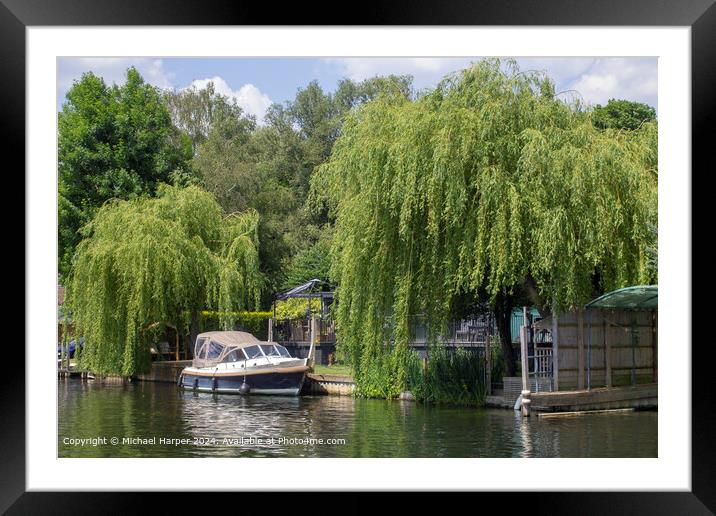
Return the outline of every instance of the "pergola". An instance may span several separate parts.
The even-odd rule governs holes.
[[[644,286],[633,286],[611,291],[591,301],[585,305],[585,310],[588,315],[587,370],[587,389],[591,388],[591,357],[592,323],[593,315],[595,310],[602,310],[613,311],[617,310],[628,311],[649,311],[654,312],[658,311],[658,285],[646,285]],[[631,380],[632,385],[636,385],[636,360],[635,353],[637,336],[634,319],[632,319],[631,328],[631,345],[632,357]],[[611,325],[615,324],[604,315],[603,320]]]
[[[311,314],[311,300],[317,298],[321,299],[321,316],[325,315],[330,304],[334,298],[333,285],[319,279],[315,278],[303,284],[281,293],[274,295],[273,310],[274,320],[276,317],[276,301],[283,300],[287,300],[293,298],[302,298],[307,299],[308,306],[309,318]],[[327,287],[330,291],[325,290]]]

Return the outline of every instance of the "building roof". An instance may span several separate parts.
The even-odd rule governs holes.
[[[620,289],[607,293],[591,301],[585,305],[585,309],[610,309],[633,310],[658,310],[658,285],[646,285],[644,286],[633,286]]]
[[[289,290],[278,294],[275,296],[277,300],[285,300],[291,298],[333,298],[334,294],[333,292],[328,292],[321,290],[325,287],[333,288],[332,286],[321,280],[317,279],[313,279],[305,283]]]

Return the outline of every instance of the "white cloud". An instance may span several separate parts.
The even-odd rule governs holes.
[[[578,91],[586,101],[592,104],[605,104],[610,98],[625,99],[646,103],[656,108],[658,97],[658,74],[656,58],[597,58],[588,70],[572,79],[567,87]]]
[[[589,104],[604,104],[611,98],[620,98],[644,102],[657,108],[657,58],[611,58],[589,57],[523,57],[516,58],[521,70],[545,71],[554,81],[558,91],[576,90],[581,98]],[[393,74],[413,74],[415,87],[419,89],[434,86],[440,78],[447,74],[469,66],[471,62],[479,61],[480,57],[450,58],[416,57],[408,58],[338,58],[324,59],[325,63],[337,68],[339,73],[346,77],[358,81],[378,75]]]
[[[250,83],[245,84],[237,90],[233,90],[225,80],[218,76],[210,78],[194,80],[187,88],[205,89],[210,82],[213,82],[215,91],[220,94],[236,100],[237,104],[247,113],[255,116],[259,124],[262,123],[267,110],[272,103],[272,101],[268,95],[260,91],[260,89]]]
[[[400,74],[409,74],[414,76],[416,87],[421,88],[450,72],[469,66],[473,58],[402,57],[398,58],[389,57],[383,58],[328,58],[324,60],[327,64],[337,67],[339,72],[344,76],[356,81],[361,81],[379,75]]]

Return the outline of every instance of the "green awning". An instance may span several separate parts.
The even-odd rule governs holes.
[[[607,293],[593,300],[585,305],[585,309],[611,309],[634,310],[658,310],[658,285],[647,285],[645,286],[633,286],[620,289]]]

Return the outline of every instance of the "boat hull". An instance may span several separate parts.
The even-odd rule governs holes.
[[[242,394],[241,389],[242,384],[246,383],[249,387],[248,394],[285,395],[295,396],[299,394],[304,383],[306,371],[299,371],[287,372],[276,370],[261,372],[251,372],[251,374],[215,374],[195,372],[184,370],[179,383],[181,388],[203,392],[208,392],[224,394]]]

